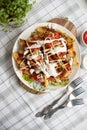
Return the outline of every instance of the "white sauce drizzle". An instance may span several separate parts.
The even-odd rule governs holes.
[[[73,59],[71,57],[70,62],[70,66],[74,65],[73,64]]]
[[[29,49],[34,48],[38,48],[42,46],[44,44],[48,43],[52,43],[54,41],[63,41],[64,43],[65,39],[64,38],[60,38],[58,39],[46,40],[38,41],[40,40],[34,41],[30,41],[34,43],[34,42],[36,43],[30,46],[28,46]]]
[[[43,72],[46,76],[47,77],[54,76],[55,77],[59,74],[56,72],[55,65],[56,67],[56,63],[50,64],[45,64],[45,62],[39,63],[40,62],[36,62],[39,68],[39,70]]]
[[[30,73],[32,74],[35,70],[34,69],[30,69]]]
[[[26,49],[24,52],[24,56],[28,54],[29,52],[30,51]]]
[[[45,56],[46,54],[46,58],[40,63],[39,62],[35,60],[37,57],[41,55],[40,54],[42,55],[43,58],[43,54],[41,54],[42,53],[39,54],[34,54],[30,56],[28,56],[28,60],[29,60],[32,60],[33,58],[36,62],[36,63],[38,67],[36,70],[32,69],[34,70],[30,69],[30,73],[33,73],[35,70],[36,73],[43,72],[46,76],[47,77],[53,76],[54,77],[58,76],[58,72],[57,72],[55,67],[57,66],[57,63],[49,63],[49,60],[46,52]],[[63,46],[59,46],[49,49],[51,50],[47,53],[51,53],[53,56],[53,54],[57,54],[63,52],[67,52],[66,42],[64,38],[58,38],[60,39],[56,39],[56,41],[60,42],[58,41],[60,41]],[[41,41],[36,41],[37,43],[33,45],[28,47],[28,49],[34,48],[38,48],[42,46],[42,45],[46,43],[50,43],[54,41],[55,41],[55,40],[55,39],[51,40],[47,40]],[[25,56],[28,52],[26,49],[24,52],[24,54]],[[30,65],[29,61],[28,61],[27,62],[27,63],[30,67]]]

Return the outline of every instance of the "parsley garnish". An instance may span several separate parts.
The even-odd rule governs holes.
[[[0,25],[1,27],[5,27],[13,24],[13,21],[15,23],[15,27],[17,27],[21,25],[23,25],[21,24],[25,21],[23,19],[26,15],[26,13],[32,9],[32,5],[36,2],[35,1],[31,4],[30,2],[29,4],[29,0],[5,0],[7,1],[3,0],[0,0]]]

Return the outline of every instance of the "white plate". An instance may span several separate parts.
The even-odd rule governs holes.
[[[14,45],[12,53],[13,52],[17,52],[19,48],[18,40],[21,38],[26,40],[37,27],[42,26],[48,26],[54,28],[56,30],[60,30],[64,32],[70,36],[75,39],[75,49],[79,63],[79,66],[73,68],[73,71],[70,77],[70,81],[69,84],[71,82],[77,73],[79,69],[80,63],[80,58],[81,60],[80,55],[80,49],[78,43],[78,42],[72,33],[64,27],[60,25],[53,23],[45,22],[47,23],[41,23],[35,24],[32,26],[28,28],[20,34],[20,35],[16,41]],[[21,81],[26,85],[32,88],[29,84],[29,83],[24,80],[21,75],[22,75],[20,71],[17,67],[16,63],[13,57],[12,58],[13,67],[14,69],[16,74]],[[63,89],[63,87],[60,88]],[[57,88],[56,86],[55,88]],[[47,89],[46,91],[48,91]]]

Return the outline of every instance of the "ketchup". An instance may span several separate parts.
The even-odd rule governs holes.
[[[83,39],[86,44],[87,44],[87,31],[85,31],[83,35]]]

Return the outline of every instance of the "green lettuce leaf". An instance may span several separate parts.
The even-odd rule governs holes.
[[[62,87],[66,86],[69,82],[70,81],[60,82],[51,82],[50,80],[49,85],[50,86],[62,86]]]
[[[28,75],[22,74],[22,78],[28,82],[30,83],[34,82],[34,80],[29,78]]]

